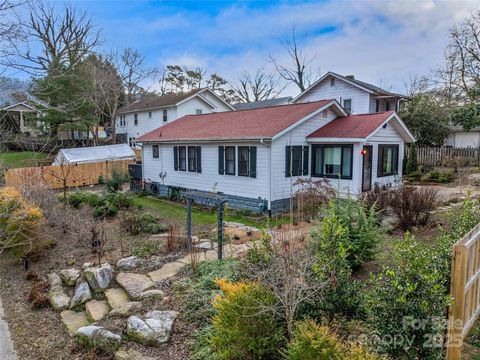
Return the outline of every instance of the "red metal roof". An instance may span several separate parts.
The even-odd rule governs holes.
[[[174,121],[152,131],[136,139],[136,142],[162,141],[197,140],[236,139],[249,139],[270,138],[333,100],[322,100],[316,102],[282,105],[270,107],[246,110],[222,112],[200,115],[188,115]]]
[[[387,111],[389,112],[384,112],[372,114],[366,114],[352,115],[345,117],[335,119],[317,130],[308,136],[308,138],[365,138],[371,134],[374,131],[395,112],[393,111]]]

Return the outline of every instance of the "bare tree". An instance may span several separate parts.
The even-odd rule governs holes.
[[[266,100],[278,97],[285,88],[285,86],[280,83],[280,79],[274,75],[266,72],[264,69],[258,69],[256,73],[252,75],[246,71],[239,79],[238,84],[233,87],[236,96],[238,96],[239,100],[246,103],[263,100]]]
[[[117,56],[116,65],[122,79],[125,90],[127,95],[126,99],[128,104],[134,102],[138,94],[142,92],[142,84],[149,79],[155,80],[158,76],[158,70],[156,69],[147,67],[145,63],[145,57],[138,50],[131,48],[126,48]]]
[[[63,73],[73,68],[100,44],[100,32],[89,18],[87,13],[79,10],[68,4],[64,5],[63,11],[59,13],[54,9],[53,4],[41,1],[37,1],[29,4],[29,16],[21,26],[21,31],[25,41],[15,44],[15,58],[9,57],[7,65],[35,76],[56,72]]]
[[[15,14],[15,10],[21,3],[8,0],[0,0],[0,57],[4,63],[4,58],[12,55],[13,49],[14,44],[21,39],[21,35],[19,17]]]
[[[314,56],[309,56],[305,54],[304,50],[301,49],[297,40],[295,27],[293,27],[291,33],[292,34],[285,34],[280,41],[281,44],[287,53],[290,60],[288,65],[284,65],[271,55],[269,57],[279,75],[287,81],[295,84],[299,89],[302,92],[312,84],[319,76],[319,71],[315,71],[312,66],[314,60]]]

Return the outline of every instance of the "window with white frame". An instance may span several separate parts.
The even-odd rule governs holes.
[[[163,122],[167,122],[168,120],[168,113],[167,109],[164,109],[163,112]]]
[[[152,157],[155,158],[159,158],[159,145],[152,145]]]
[[[202,109],[196,109],[196,115],[200,115],[204,112],[203,111]]]
[[[352,112],[352,99],[344,99],[343,102],[343,106],[345,110],[348,114],[351,114]]]
[[[380,144],[382,145],[378,145],[378,156],[377,173],[377,177],[390,176],[398,174],[398,163],[399,155],[398,157],[399,149],[399,145],[386,145]]]
[[[138,125],[138,114],[134,114],[134,124],[135,126]]]

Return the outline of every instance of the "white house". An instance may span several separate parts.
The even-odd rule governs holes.
[[[307,89],[292,100],[293,103],[316,101],[323,99],[335,99],[341,104],[347,113],[352,114],[357,114],[374,113],[394,110],[398,112],[400,102],[403,98],[402,95],[390,92],[368,83],[358,80],[352,75],[343,76],[329,71]]]
[[[130,104],[122,108],[118,111],[115,123],[116,134],[131,146],[133,146],[137,138],[151,131],[186,115],[201,114],[234,110],[234,108],[223,100],[211,90],[206,88],[202,88],[179,94],[170,94],[162,96],[148,97]]]
[[[480,127],[475,127],[466,132],[463,127],[459,125],[452,125],[450,128],[450,132],[449,136],[445,140],[445,145],[448,146],[460,148],[476,148],[480,147]]]
[[[161,197],[188,190],[224,193],[231,208],[244,208],[259,212],[268,211],[271,215],[287,210],[298,177],[330,177],[333,186],[338,186],[341,192],[357,195],[372,189],[375,184],[393,186],[398,175],[402,175],[402,163],[404,152],[404,143],[414,141],[412,135],[394,111],[360,115],[348,115],[336,100],[323,100],[313,102],[293,104],[247,110],[188,116],[154,130],[137,139],[143,146],[143,178]]]

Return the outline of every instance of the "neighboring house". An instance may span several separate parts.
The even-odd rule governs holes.
[[[135,152],[126,144],[117,144],[113,145],[90,147],[70,148],[60,149],[53,162],[52,165],[71,164],[76,164],[98,162],[124,160],[135,160]]]
[[[14,133],[22,133],[29,134],[32,136],[36,136],[45,131],[44,124],[40,119],[42,115],[42,110],[48,108],[48,104],[37,98],[25,92],[20,92],[13,90],[3,89],[0,94],[0,111],[2,114],[0,118],[3,131],[10,131]]]
[[[451,126],[449,135],[445,141],[445,145],[448,146],[460,148],[476,148],[480,147],[480,128],[476,127],[468,131],[464,130],[462,126]]]
[[[277,214],[288,210],[291,196],[296,190],[295,181],[300,178],[330,178],[333,186],[343,193],[357,195],[370,190],[377,184],[381,186],[395,186],[397,178],[401,176],[405,142],[413,142],[414,138],[394,111],[361,115],[348,115],[336,100],[322,100],[314,102],[284,105],[255,109],[184,117],[146,134],[137,140],[143,144],[142,162],[143,178],[160,196],[170,196],[186,189],[209,193],[218,191],[226,195],[231,208],[245,208],[253,211]]]
[[[332,72],[328,72],[307,89],[292,100],[293,103],[316,101],[323,99],[336,99],[348,113],[353,114],[375,113],[387,111],[398,111],[401,102],[404,98],[402,95],[390,92],[368,83],[358,80],[352,75],[343,76]]]
[[[117,136],[121,138],[131,146],[134,146],[136,139],[144,134],[184,116],[188,115],[201,114],[234,110],[234,108],[223,100],[211,90],[206,88],[204,88],[180,94],[172,94],[161,96],[150,97],[137,101],[122,108],[118,112],[115,124]]]
[[[239,103],[232,105],[236,110],[242,110],[260,108],[269,107],[273,106],[289,104],[291,102],[292,98],[293,97],[283,97],[279,98],[271,99],[247,103]]]

